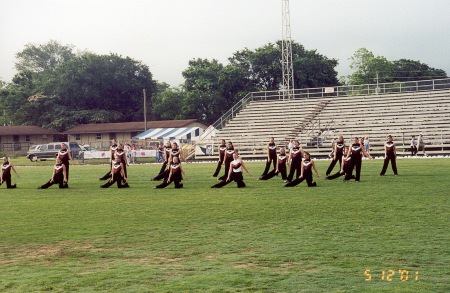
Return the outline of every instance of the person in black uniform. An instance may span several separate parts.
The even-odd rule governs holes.
[[[224,160],[225,167],[225,171],[224,175],[218,178],[218,180],[223,180],[227,178],[230,169],[230,165],[233,160],[233,155],[235,151],[234,148],[233,144],[230,140],[227,144],[227,147],[225,151],[225,162]]]
[[[294,174],[295,173],[296,178],[300,176],[301,170],[301,165],[303,153],[303,149],[300,146],[299,140],[295,140],[294,143],[294,147],[291,148],[290,153],[290,171],[287,180],[289,182],[293,180]]]
[[[71,152],[67,147],[67,146],[65,143],[61,143],[61,148],[58,153],[58,156],[61,161],[61,162],[65,167],[66,168],[67,180],[69,179],[69,161],[73,160]]]
[[[282,177],[282,181],[287,179],[287,172],[286,165],[288,160],[288,156],[287,156],[284,148],[280,148],[279,153],[277,156],[277,163],[276,168],[271,171],[265,175],[260,177],[259,180],[268,180],[281,173]]]
[[[118,146],[114,138],[111,142],[110,151],[110,167],[108,172],[103,176],[98,179],[101,180],[108,180],[110,177],[111,179],[111,173],[112,167],[114,163],[115,157],[115,153],[117,149]]]
[[[155,187],[156,188],[164,188],[168,186],[171,182],[174,182],[175,188],[182,188],[183,186],[184,185],[180,182],[183,180],[183,175],[187,181],[187,177],[182,167],[181,166],[180,161],[178,157],[174,157],[172,163],[170,164],[168,176],[165,179],[161,184]]]
[[[1,178],[0,185],[1,185],[5,182],[8,189],[16,188],[16,184],[11,185],[11,169],[15,172],[17,177],[20,177],[15,168],[13,164],[10,162],[9,161],[7,157],[3,157],[3,160]]]
[[[340,165],[342,168],[342,157],[344,156],[345,152],[345,144],[343,136],[339,136],[338,140],[334,142],[333,151],[333,159],[330,164],[326,172],[326,176],[328,176],[333,170],[333,169],[338,161]]]
[[[127,181],[127,178],[125,174],[124,167],[124,166],[120,157],[118,154],[115,154],[115,159],[114,159],[111,171],[111,178],[104,184],[99,187],[102,188],[108,188],[115,183],[117,183],[117,187],[120,188],[127,188],[129,187],[128,183],[126,183],[122,184],[122,181]]]
[[[170,146],[170,151],[168,151],[168,155],[166,155],[167,161],[169,165],[172,164],[174,157],[178,158],[180,162],[183,157],[183,155],[182,151],[178,148],[178,144],[174,141]],[[164,170],[157,175],[157,176],[152,179],[152,181],[158,181],[163,179],[167,177],[170,171],[170,168],[169,169],[165,170],[161,169],[162,170]],[[169,148],[166,148],[167,151]]]
[[[380,176],[384,176],[386,172],[389,162],[390,160],[391,162],[392,169],[393,171],[395,176],[398,176],[397,168],[396,163],[396,146],[391,135],[389,135],[386,142],[384,146],[385,154],[384,158],[384,162]]]
[[[169,164],[169,160],[172,149],[172,145],[170,141],[167,141],[165,145],[164,146],[164,160],[158,175],[150,179],[150,181],[158,181],[166,177],[168,173],[168,170],[166,170],[167,165]]]
[[[316,174],[320,179],[320,175],[317,170],[314,160],[311,160],[310,154],[308,152],[304,152],[304,159],[301,163],[301,173],[299,177],[292,181],[287,183],[284,187],[293,187],[299,184],[305,180],[306,180],[308,187],[313,187],[317,186],[316,182],[313,182],[313,177],[312,170],[313,168]]]
[[[67,178],[66,167],[61,161],[58,155],[56,158],[56,163],[53,168],[53,171],[51,179],[46,183],[38,188],[39,189],[46,189],[53,185],[54,184],[58,184],[60,189],[63,188],[67,188]]]
[[[360,182],[360,177],[362,161],[362,157],[363,155],[369,158],[371,158],[371,156],[367,154],[364,148],[362,140],[361,142],[358,137],[355,137],[354,140],[353,144],[349,147],[347,153],[346,158],[351,158],[349,171],[346,175],[344,181],[349,181],[347,180],[353,179],[352,176],[353,170],[356,169],[354,178],[356,182]]]
[[[179,147],[177,143],[175,142],[172,143],[172,148],[170,153],[169,160],[170,163],[173,162],[173,158],[176,157],[178,157],[180,162],[183,161],[186,163],[187,163],[187,161],[184,157],[182,149],[179,149]]]
[[[273,137],[271,137],[267,146],[267,158],[266,165],[264,171],[261,176],[263,176],[267,174],[269,172],[270,166],[273,162],[273,166],[275,170],[276,168],[277,156],[276,145]]]
[[[127,154],[123,147],[123,145],[119,143],[115,152],[115,156],[118,156],[120,160],[123,165],[123,169],[125,176],[124,178],[128,178],[127,170],[127,166],[129,166],[128,160],[127,158]],[[124,179],[123,183],[126,183],[126,180]]]
[[[249,176],[252,176],[247,169],[242,159],[240,158],[237,150],[235,150],[233,154],[233,161],[231,161],[229,170],[227,178],[212,186],[210,187],[213,188],[220,188],[228,184],[232,181],[234,181],[237,183],[237,187],[240,188],[246,187],[245,182],[244,184],[242,170],[243,169],[246,171]]]
[[[223,138],[221,141],[221,145],[218,146],[218,152],[219,158],[217,166],[215,171],[213,175],[213,177],[217,177],[220,172],[222,164],[223,164],[225,157],[225,153],[227,148],[226,143],[226,142]]]

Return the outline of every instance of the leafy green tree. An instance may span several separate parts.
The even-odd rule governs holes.
[[[143,106],[143,89],[147,90],[147,107],[151,110],[151,97],[156,89],[156,85],[147,66],[128,57],[124,58],[115,54],[100,55],[87,52],[82,54],[65,59],[60,63],[49,66],[37,61],[40,55],[25,60],[35,60],[31,62],[24,62],[19,72],[14,78],[12,83],[8,88],[8,94],[3,97],[1,103],[11,109],[11,117],[15,124],[37,125],[51,128],[58,131],[63,131],[76,125],[83,123],[114,122],[142,120],[144,111]]]
[[[33,73],[41,73],[45,71],[53,70],[65,62],[75,57],[73,50],[73,46],[69,45],[61,45],[56,41],[52,40],[47,43],[39,45],[30,43],[25,45],[25,49],[16,54],[16,61],[15,65],[17,70],[20,72],[29,71]]]
[[[229,59],[231,64],[238,66],[247,72],[247,79],[252,82],[246,84],[250,85],[256,90],[278,90],[282,82],[282,72],[281,55],[282,47],[281,40],[274,44],[270,43],[253,51],[246,49],[237,52]],[[294,84],[295,88],[317,87],[334,85],[338,84],[337,73],[334,68],[338,65],[337,60],[328,58],[320,54],[315,50],[307,50],[301,45],[292,41],[292,47],[294,78]]]
[[[445,78],[446,74],[444,70],[432,68],[427,65],[420,62],[406,59],[401,59],[393,62],[389,61],[383,56],[379,56],[375,57],[373,53],[364,48],[362,48],[357,50],[353,56],[349,59],[351,62],[350,68],[354,70],[352,74],[348,76],[349,84],[363,84],[374,83],[378,80],[380,82],[402,82],[414,80],[432,79],[439,78]]]
[[[166,120],[179,119],[185,118],[183,110],[183,102],[185,99],[186,93],[182,89],[176,88],[166,88],[165,90],[157,93],[153,98],[153,103],[152,112],[155,117]]]
[[[350,59],[351,63],[350,68],[354,70],[352,74],[348,76],[349,80],[349,84],[357,85],[358,84],[363,84],[376,83],[378,78],[379,82],[393,82],[394,67],[393,63],[389,61],[384,57],[380,56],[375,57],[373,53],[364,48],[361,48],[356,51],[354,55]]]
[[[393,79],[396,81],[409,81],[431,79],[435,79],[446,78],[447,76],[446,72],[443,70],[430,67],[426,64],[419,62],[421,61],[417,61],[406,59],[401,59],[393,62],[394,68],[394,74]]]

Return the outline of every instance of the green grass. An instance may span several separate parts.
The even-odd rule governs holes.
[[[128,168],[131,188],[118,190],[115,186],[100,190],[98,178],[106,172],[107,165],[73,165],[70,170],[70,189],[60,190],[55,186],[47,190],[35,190],[50,177],[52,167],[30,163],[23,167],[14,159],[21,178],[12,177],[19,187],[15,190],[7,190],[2,185],[0,192],[0,292],[54,291],[58,292],[91,291],[116,292],[238,291],[325,292],[450,292],[449,181],[450,159],[404,159],[398,161],[399,176],[395,178],[389,168],[386,177],[378,177],[382,160],[364,161],[361,183],[323,180],[316,178],[318,188],[307,188],[305,182],[294,188],[284,188],[280,177],[264,182],[256,180],[263,168],[263,162],[246,163],[254,178],[244,176],[248,188],[238,190],[233,183],[221,189],[208,188],[217,181],[211,177],[216,164],[189,164],[184,166],[189,179],[182,190],[175,190],[172,185],[163,190],[152,189],[158,183],[147,181],[158,172],[160,165],[133,165]],[[392,282],[380,279],[382,271],[395,270]],[[401,268],[410,272],[408,281],[402,282],[398,272]],[[318,171],[323,175],[329,161],[319,161]],[[369,268],[373,279],[367,282],[364,273]],[[419,281],[414,280],[415,271],[419,271]]]

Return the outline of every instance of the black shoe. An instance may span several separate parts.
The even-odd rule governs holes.
[[[383,176],[386,174],[381,173],[378,175]]]

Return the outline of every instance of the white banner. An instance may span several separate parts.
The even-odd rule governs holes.
[[[94,159],[103,158],[107,159],[110,158],[110,151],[85,151],[84,154],[84,159]],[[130,152],[133,157],[133,154],[136,158],[151,157],[156,157],[156,150],[139,150],[133,151],[131,150]]]

